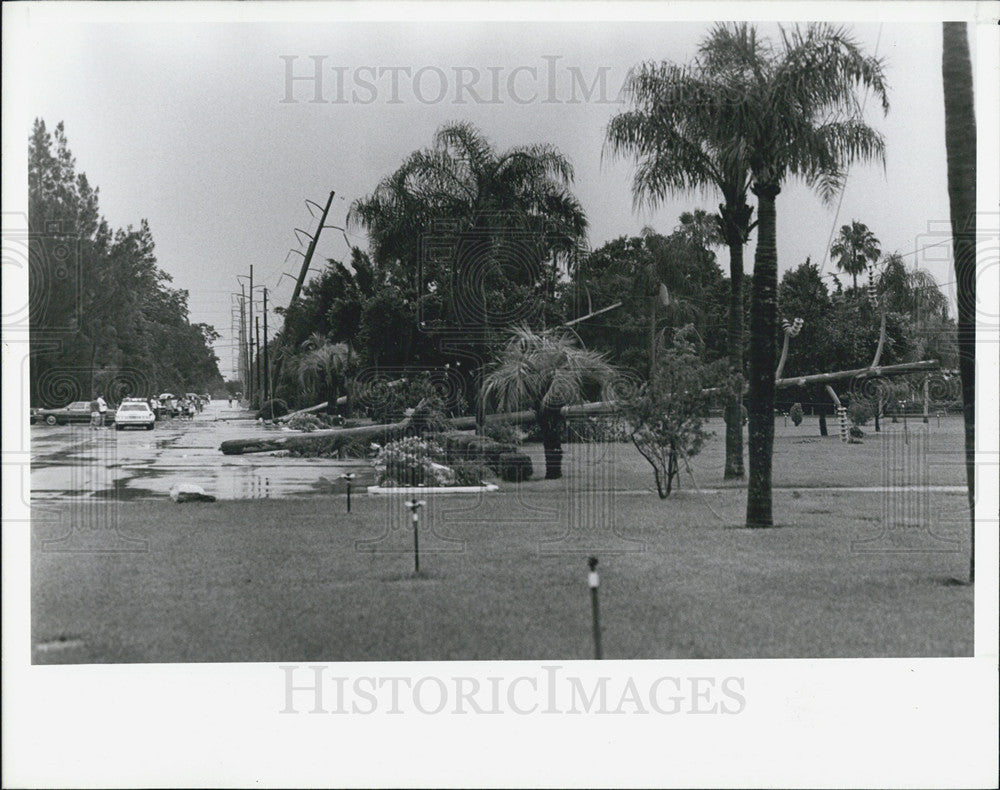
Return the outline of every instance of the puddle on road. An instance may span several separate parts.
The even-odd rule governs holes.
[[[374,469],[367,465],[264,467],[233,465],[207,469],[202,466],[188,468],[180,467],[155,467],[126,465],[118,468],[122,475],[109,486],[91,491],[65,489],[35,490],[33,495],[48,501],[61,499],[90,498],[103,500],[130,501],[167,498],[172,485],[183,482],[195,483],[220,500],[277,499],[342,494],[346,493],[346,483],[339,476],[347,471],[356,475],[351,490],[360,497],[367,486],[375,483]]]
[[[31,497],[47,502],[65,500],[133,501],[166,499],[173,484],[195,483],[220,500],[232,500],[341,495],[347,490],[341,474],[354,473],[353,491],[360,495],[365,486],[374,484],[374,469],[363,460],[301,459],[263,455],[230,458],[219,453],[219,442],[269,429],[258,425],[235,426],[210,420],[158,425],[156,432],[134,431],[91,433],[82,430],[60,431],[57,446],[39,442],[31,460]]]

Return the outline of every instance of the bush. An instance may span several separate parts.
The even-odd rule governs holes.
[[[848,433],[849,437],[849,443],[861,443],[864,433],[861,428],[856,425],[852,425],[849,429]]]
[[[289,409],[287,403],[281,399],[271,399],[264,403],[256,415],[258,419],[272,420],[288,413]]]
[[[502,480],[510,482],[521,482],[530,478],[533,472],[531,460],[528,456],[522,453],[512,452],[499,454],[498,463],[498,474]]]
[[[863,426],[873,418],[874,413],[870,403],[866,399],[859,398],[852,401],[849,405],[847,411],[848,418],[854,426]]]
[[[524,439],[525,435],[517,426],[507,420],[502,421],[491,421],[487,422],[484,428],[484,435],[494,441],[506,444],[512,444],[516,446],[520,446]]]
[[[794,403],[789,412],[789,415],[796,427],[800,425],[803,422],[804,416],[802,407],[800,403]]]
[[[471,459],[476,458],[499,473],[499,458],[506,453],[517,453],[517,445],[496,442],[484,436],[478,436],[467,444],[465,457]]]
[[[457,485],[468,486],[477,486],[483,484],[488,476],[491,474],[491,470],[483,464],[476,461],[458,461],[452,465],[455,475],[455,481]]]
[[[513,481],[528,479],[532,473],[530,458],[518,452],[516,444],[497,442],[487,437],[463,432],[450,432],[431,437],[444,448],[448,464],[457,470],[461,467],[479,467],[492,470],[504,480]]]
[[[409,437],[391,442],[380,448],[378,455],[374,461],[379,485],[400,486],[415,486],[422,485],[441,486],[454,484],[455,476],[453,470],[443,464],[445,457],[444,449],[435,442],[416,437]]]

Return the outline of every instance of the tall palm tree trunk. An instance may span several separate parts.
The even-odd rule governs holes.
[[[731,281],[727,337],[728,335],[727,352],[732,373],[743,374],[743,240],[741,232],[730,229],[727,240],[730,256],[730,269]],[[738,391],[734,396],[733,401],[726,406],[726,453],[724,479],[742,479],[744,475],[742,415],[742,392]]]
[[[949,204],[952,230],[954,263],[957,283],[959,368],[962,385],[965,432],[965,450],[971,536],[969,582],[974,581],[975,512],[975,321],[976,299],[976,152],[977,136],[975,120],[972,74],[965,22],[944,22],[942,72],[944,95]]]
[[[776,218],[775,198],[780,191],[779,185],[755,184],[752,191],[758,196],[758,237],[754,267],[750,324],[749,419],[748,443],[749,471],[746,527],[772,527],[772,456],[774,433],[773,415],[775,391],[777,287]]]

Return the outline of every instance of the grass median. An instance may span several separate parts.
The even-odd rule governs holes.
[[[36,663],[294,661],[495,659],[572,660],[592,657],[586,556],[600,557],[604,657],[611,659],[932,656],[971,655],[973,626],[972,589],[947,583],[963,576],[967,560],[967,516],[962,492],[901,495],[784,489],[775,491],[776,528],[752,531],[741,528],[746,493],[732,489],[706,495],[686,487],[665,502],[637,485],[575,485],[572,473],[563,481],[535,481],[494,494],[428,496],[420,527],[421,577],[414,577],[412,524],[400,497],[355,497],[350,515],[341,496],[181,505],[161,501],[113,502],[100,523],[108,538],[142,539],[145,550],[134,552],[68,551],[79,537],[92,549],[102,535],[73,536],[89,503],[55,503],[35,512],[32,555],[32,638]],[[65,534],[70,542],[44,544]]]

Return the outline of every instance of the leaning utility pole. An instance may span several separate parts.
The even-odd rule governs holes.
[[[311,260],[315,251],[318,239],[325,224],[335,193],[331,191],[316,230],[312,236],[306,253],[303,260],[303,264],[292,295],[289,305],[289,310],[298,299],[310,266]]]
[[[303,263],[291,298],[288,307],[288,312],[292,309],[298,298],[305,281],[317,244],[319,236],[326,225],[326,221],[335,195],[335,191],[331,191],[314,234],[310,236],[304,231],[297,230],[311,239],[306,252],[303,257]],[[280,378],[283,356],[279,356],[276,362],[274,373],[275,378]],[[306,200],[307,206],[312,205],[319,207],[314,201]],[[295,249],[296,254],[303,254]]]

